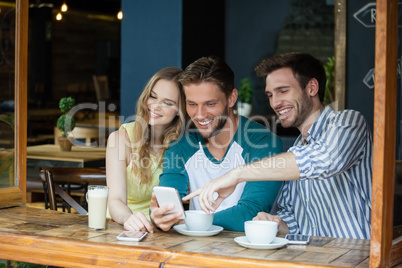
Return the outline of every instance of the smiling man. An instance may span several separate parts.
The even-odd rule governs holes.
[[[263,126],[233,113],[233,108],[237,99],[237,91],[234,87],[234,74],[230,67],[218,57],[204,57],[189,65],[178,80],[183,86],[186,98],[186,109],[192,124],[181,139],[170,147],[165,153],[163,171],[160,177],[160,186],[176,187],[182,197],[188,193],[204,186],[207,182],[224,174],[235,167],[270,156],[280,153],[283,149],[280,139]],[[244,221],[251,220],[260,211],[270,212],[282,182],[250,182],[238,185],[234,193],[225,200],[214,216],[214,224],[229,230],[244,231]],[[159,207],[154,196],[151,202],[151,218],[156,225],[163,230],[168,230],[175,224],[179,222],[180,213],[164,215],[173,207]],[[201,209],[197,200],[191,200],[191,208],[196,209]]]
[[[324,97],[326,80],[324,68],[319,60],[306,53],[287,53],[264,59],[256,69],[258,75],[266,78],[266,94],[272,107],[280,119],[282,126],[298,128],[301,134],[288,152],[263,159],[254,163],[237,168],[210,182],[202,189],[196,191],[182,200],[187,200],[198,195],[201,208],[205,211],[214,211],[220,204],[235,188],[237,184],[252,181],[265,181],[286,180],[278,200],[279,210],[275,216],[261,211],[254,220],[272,220],[278,222],[279,233],[299,233],[308,235],[370,239],[372,175],[372,137],[366,121],[360,113],[352,110],[334,111],[328,106],[322,104]]]

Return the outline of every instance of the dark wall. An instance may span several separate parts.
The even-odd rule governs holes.
[[[194,61],[205,56],[213,55],[224,58],[225,44],[225,0],[209,0],[193,1],[183,1],[183,17],[182,48],[182,66],[184,68]]]
[[[112,99],[119,99],[120,77],[120,21],[112,16],[98,16],[71,8],[68,12],[64,13],[61,22],[55,19],[58,10],[45,5],[31,5],[29,12],[29,38],[28,105],[29,109],[44,108],[56,108],[60,97],[70,96],[74,97],[77,103],[84,102],[97,102],[92,75],[108,75]]]
[[[195,28],[190,39],[191,28],[185,28],[184,23],[191,20],[181,13],[196,7],[195,2],[186,7],[182,0],[169,1],[169,5],[162,0],[144,1],[121,0],[125,17],[122,23],[122,75],[121,114],[125,116],[132,115],[134,111],[135,103],[147,80],[159,69],[171,65],[182,67],[186,67],[188,63],[205,53],[197,54],[197,38],[202,39],[203,35]],[[291,0],[278,1],[270,0],[231,0],[223,2],[225,11],[222,15],[224,27],[224,57],[235,73],[235,81],[237,88],[242,77],[251,77],[256,79],[254,86],[256,90],[253,103],[253,114],[266,114],[271,112],[264,94],[264,81],[259,80],[255,77],[254,68],[260,61],[262,57],[274,55],[277,50],[277,40],[291,7]],[[346,108],[354,109],[362,112],[372,127],[373,115],[373,89],[368,87],[363,81],[374,65],[374,46],[375,28],[366,28],[352,15],[367,4],[372,2],[366,0],[348,1],[347,14],[347,47]],[[198,17],[192,21],[201,20],[201,26],[207,20],[208,8],[203,8],[201,14],[205,12],[205,18]],[[207,40],[211,43],[222,42],[217,38]],[[218,19],[214,21],[217,28],[222,26]],[[219,17],[219,12],[212,13]],[[219,8],[222,3],[217,1]]]
[[[121,98],[121,114],[124,118],[123,121],[128,120],[130,116],[134,115],[136,102],[145,85],[154,73],[163,68],[169,66],[174,66],[181,67],[182,58],[181,54],[182,46],[182,0],[141,0],[143,1],[122,0],[122,8],[124,15],[121,32]]]
[[[52,45],[51,38],[52,14],[52,8],[48,7],[41,8],[33,8],[29,9],[29,27],[30,31],[29,48],[29,69],[28,73],[29,83],[28,90],[29,88],[29,98],[31,101],[30,106],[42,107],[45,103],[47,99],[51,98],[52,94],[52,69],[51,62],[52,58],[51,49]]]
[[[266,114],[270,112],[269,105],[264,93],[265,84],[261,79],[257,79],[254,69],[263,57],[271,56],[275,54],[278,35],[284,23],[286,17],[289,11],[289,0],[275,1],[277,0],[255,0],[251,1],[247,0],[226,1],[225,54],[225,58],[227,62],[232,68],[235,74],[235,86],[239,88],[241,78],[252,77],[255,92],[253,100],[253,114]]]
[[[169,1],[169,5],[163,1],[136,1],[122,0],[122,6],[125,16],[122,22],[122,71],[121,114],[126,117],[134,113],[134,105],[147,80],[158,70],[169,65],[173,65],[183,68],[200,57],[213,54],[224,58],[234,71],[237,86],[241,78],[254,75],[254,66],[265,56],[270,56],[274,54],[278,33],[288,12],[289,4],[288,0],[283,1],[265,0],[235,0],[225,1],[221,0],[197,1]],[[263,85],[259,85],[259,95],[254,99],[258,101],[254,108],[256,113],[266,114],[268,107],[263,91]]]
[[[367,0],[347,1],[347,49],[346,54],[347,58],[346,63],[346,108],[357,110],[363,113],[372,129],[373,126],[374,89],[374,76],[367,76],[374,67],[375,53],[375,27],[366,27],[353,16],[357,12],[367,4],[374,2]],[[368,21],[366,16],[364,16],[364,21]],[[365,80],[368,85],[367,86],[364,82]]]

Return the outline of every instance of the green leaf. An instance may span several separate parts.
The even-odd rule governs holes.
[[[66,113],[71,110],[74,106],[75,104],[75,100],[71,97],[65,97],[60,100],[59,105],[60,110],[64,113]]]
[[[57,121],[57,128],[64,133],[62,133],[62,137],[67,137],[67,133],[71,131],[75,128],[75,119],[72,117],[66,114],[64,114],[60,116]]]
[[[238,100],[239,102],[248,103],[252,103],[252,99],[253,89],[251,82],[251,79],[247,77],[248,78],[245,78],[241,79],[240,83],[241,83],[239,92],[238,93]]]
[[[62,130],[62,137],[67,137],[67,133],[71,131],[75,128],[75,122],[74,118],[67,114],[74,106],[75,104],[75,100],[71,97],[65,97],[60,99],[59,106],[60,109],[64,114],[59,117],[57,121],[57,127],[61,132]]]
[[[327,78],[326,83],[324,99],[324,105],[328,105],[334,101],[334,94],[335,96],[334,88],[335,82],[334,84],[335,76],[335,69],[334,71],[335,65],[335,57],[333,56],[328,58],[327,62],[324,66],[326,77]]]

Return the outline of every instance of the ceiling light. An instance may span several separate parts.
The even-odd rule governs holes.
[[[123,12],[121,11],[120,10],[117,14],[117,18],[120,20],[122,20],[123,16]]]
[[[68,7],[65,2],[64,2],[61,7],[61,12],[66,12],[68,9]]]

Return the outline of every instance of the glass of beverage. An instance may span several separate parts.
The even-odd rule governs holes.
[[[108,186],[98,185],[89,185],[87,194],[88,210],[88,228],[96,230],[102,230],[106,229],[106,212],[107,208],[108,190]]]

